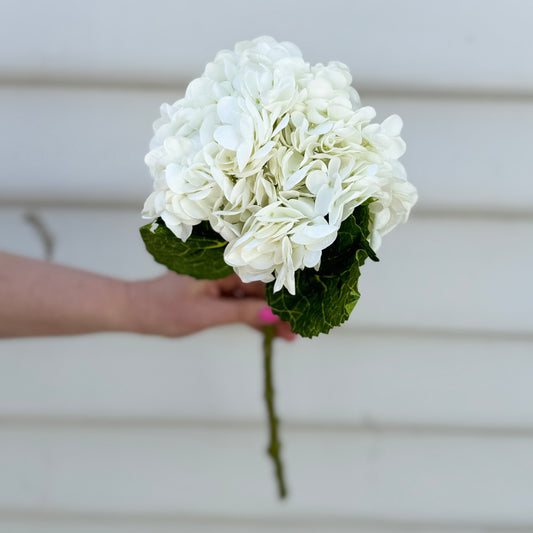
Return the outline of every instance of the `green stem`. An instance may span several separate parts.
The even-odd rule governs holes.
[[[263,345],[264,357],[264,365],[265,391],[264,396],[266,401],[269,421],[269,427],[270,441],[267,451],[274,463],[278,490],[278,495],[280,499],[286,498],[287,493],[284,478],[283,467],[280,456],[281,443],[278,439],[278,420],[275,414],[274,401],[274,390],[272,382],[272,344],[275,334],[275,329],[273,325],[269,325],[263,327],[264,335],[264,341]]]

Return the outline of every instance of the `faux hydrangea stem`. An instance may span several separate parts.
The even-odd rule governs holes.
[[[269,421],[269,429],[270,441],[267,450],[274,463],[279,499],[286,498],[287,492],[285,484],[283,467],[280,456],[281,443],[278,439],[278,418],[276,417],[274,405],[274,393],[272,371],[272,344],[275,334],[275,330],[273,325],[268,325],[263,327],[264,335],[264,341],[263,345],[264,353],[264,360],[265,396]]]

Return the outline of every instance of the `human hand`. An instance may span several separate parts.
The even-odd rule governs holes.
[[[272,314],[265,301],[265,286],[262,282],[243,283],[236,274],[217,280],[199,280],[171,272],[154,279],[127,283],[129,316],[129,329],[136,332],[174,337],[190,334],[214,326],[233,323],[244,323],[259,330],[267,323],[274,323],[276,336],[292,341],[297,336],[291,332],[289,324]]]

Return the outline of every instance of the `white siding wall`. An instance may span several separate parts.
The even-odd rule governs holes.
[[[152,185],[142,161],[160,102],[178,99],[185,85],[220,48],[264,33],[297,42],[310,62],[339,59],[350,65],[364,102],[377,108],[380,119],[395,111],[404,118],[408,151],[404,163],[422,198],[410,222],[386,238],[377,263],[365,268],[361,282],[362,297],[348,325],[316,340],[276,345],[276,377],[290,499],[281,505],[275,498],[270,464],[264,452],[266,442],[259,335],[240,327],[223,328],[180,340],[113,334],[0,342],[0,532],[94,532],[355,532],[362,533],[516,531],[533,530],[533,179],[530,161],[533,124],[533,3],[528,1],[396,1],[214,2],[95,0],[91,2],[2,0],[0,12],[0,248],[40,258],[45,245],[26,217],[35,214],[54,239],[53,260],[130,279],[156,275],[161,270],[144,250],[137,232],[140,208]]]

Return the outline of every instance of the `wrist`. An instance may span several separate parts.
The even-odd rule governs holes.
[[[102,277],[99,282],[94,284],[92,297],[88,294],[87,298],[90,302],[94,299],[87,307],[87,320],[86,329],[90,332],[124,332],[133,331],[133,326],[134,318],[129,296],[129,286],[131,282],[124,281],[119,279]],[[86,288],[90,290],[90,286]]]
[[[142,306],[141,304],[142,298],[139,294],[142,281],[121,281],[121,289],[122,294],[121,298],[123,309],[117,318],[121,321],[119,326],[121,331],[133,333],[147,333],[144,330],[141,312]]]

